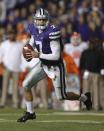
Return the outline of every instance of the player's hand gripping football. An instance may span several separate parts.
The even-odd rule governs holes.
[[[39,52],[35,51],[36,50],[32,51],[31,49],[28,49],[28,53],[27,51],[26,55],[29,59],[30,58],[38,58],[39,56]]]
[[[39,52],[35,51],[30,44],[28,44],[24,46],[23,51],[23,55],[24,57],[27,61],[31,61],[33,57],[34,58],[38,58],[39,56]]]

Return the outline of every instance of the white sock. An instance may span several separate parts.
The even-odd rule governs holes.
[[[87,96],[83,94],[82,93],[79,99],[80,101],[85,102],[87,100]]]
[[[32,101],[25,101],[27,110],[27,112],[33,113],[33,106]]]

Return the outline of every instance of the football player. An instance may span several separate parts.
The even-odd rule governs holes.
[[[60,31],[59,27],[50,24],[49,21],[49,16],[48,12],[44,9],[41,8],[37,10],[34,16],[34,22],[28,26],[28,31],[31,35],[31,39],[30,39],[29,43],[34,49],[34,51],[30,49],[26,48],[24,48],[28,50],[27,51],[24,55],[26,59],[39,58],[39,62],[35,66],[29,73],[26,78],[23,82],[23,86],[25,94],[25,98],[27,110],[25,114],[16,121],[21,122],[25,122],[30,119],[35,119],[36,117],[35,113],[33,110],[32,103],[33,97],[32,99],[31,89],[36,83],[42,79],[47,76],[51,78],[52,80],[56,95],[57,98],[61,100],[64,99],[68,99],[67,92],[66,94],[65,87],[65,71],[63,61],[61,55],[63,46],[62,45]],[[87,95],[83,97],[89,102],[89,96],[87,99]],[[89,107],[91,105],[90,103]],[[79,95],[78,98],[79,100]]]

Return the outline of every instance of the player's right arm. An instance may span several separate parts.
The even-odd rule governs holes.
[[[25,44],[23,48],[23,55],[26,60],[26,61],[30,61],[32,58],[31,53],[31,49],[29,49],[29,45],[33,46],[33,41],[34,43],[33,39],[32,35],[30,39],[28,38],[25,42]]]
[[[28,62],[31,61],[32,58],[39,58],[39,53],[36,49],[36,47],[34,50],[34,41],[35,43],[33,36],[31,34],[31,37],[27,44],[23,47],[23,55],[24,57]]]
[[[33,48],[34,44],[34,39],[32,35],[31,36],[28,42],[28,44],[30,44]]]

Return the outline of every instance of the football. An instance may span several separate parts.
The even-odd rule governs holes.
[[[33,59],[27,56],[26,57],[26,53],[29,53],[31,51],[29,50],[34,51],[33,47],[29,44],[26,44],[23,48],[23,55],[26,60],[27,62],[28,60],[28,62],[32,60]]]

